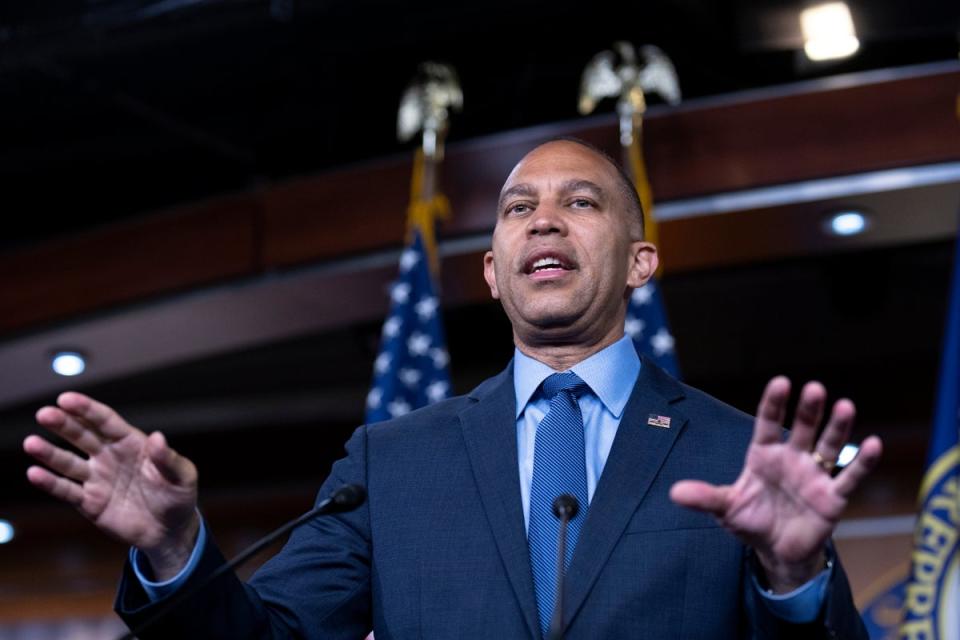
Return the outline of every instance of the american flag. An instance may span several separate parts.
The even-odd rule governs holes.
[[[674,339],[668,328],[667,317],[657,281],[651,279],[646,285],[633,291],[628,307],[625,323],[625,333],[631,336],[639,353],[647,356],[675,377],[680,377],[679,367],[674,349]]]
[[[422,237],[419,229],[413,229],[411,241],[401,254],[398,279],[390,286],[391,307],[382,329],[380,351],[374,363],[374,380],[366,402],[366,423],[371,423],[398,417],[416,409],[449,397],[451,392],[449,361],[439,308],[439,303]]]

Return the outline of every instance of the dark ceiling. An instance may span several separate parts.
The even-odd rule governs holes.
[[[619,39],[660,46],[674,61],[686,99],[834,74],[956,58],[960,5],[942,0],[866,0],[850,2],[862,44],[861,52],[840,64],[810,65],[799,55],[798,0],[659,0],[625,3],[608,0],[537,2],[522,0],[475,3],[428,2],[400,3],[381,0],[62,0],[43,2],[10,1],[0,5],[0,177],[5,222],[1,250],[197,198],[410,149],[396,140],[395,125],[399,96],[422,60],[448,61],[458,70],[465,96],[465,110],[453,119],[451,141],[575,117],[580,71],[592,55]]]

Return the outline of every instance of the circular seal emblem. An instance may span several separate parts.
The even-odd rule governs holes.
[[[955,445],[940,456],[928,470],[920,494],[922,507],[915,530],[911,577],[906,588],[904,607],[904,617],[899,637],[908,640],[960,640],[960,539],[960,446]]]

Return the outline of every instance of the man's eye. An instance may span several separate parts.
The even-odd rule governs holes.
[[[594,207],[594,203],[591,200],[583,198],[577,198],[572,201],[572,205],[576,208],[590,208]]]
[[[526,213],[530,211],[531,207],[525,203],[516,203],[509,206],[506,212],[508,214],[517,214],[521,215]]]

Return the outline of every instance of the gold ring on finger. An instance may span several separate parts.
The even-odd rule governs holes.
[[[813,451],[812,456],[815,463],[827,473],[832,473],[836,466],[836,461],[831,459],[824,458],[819,451]]]

